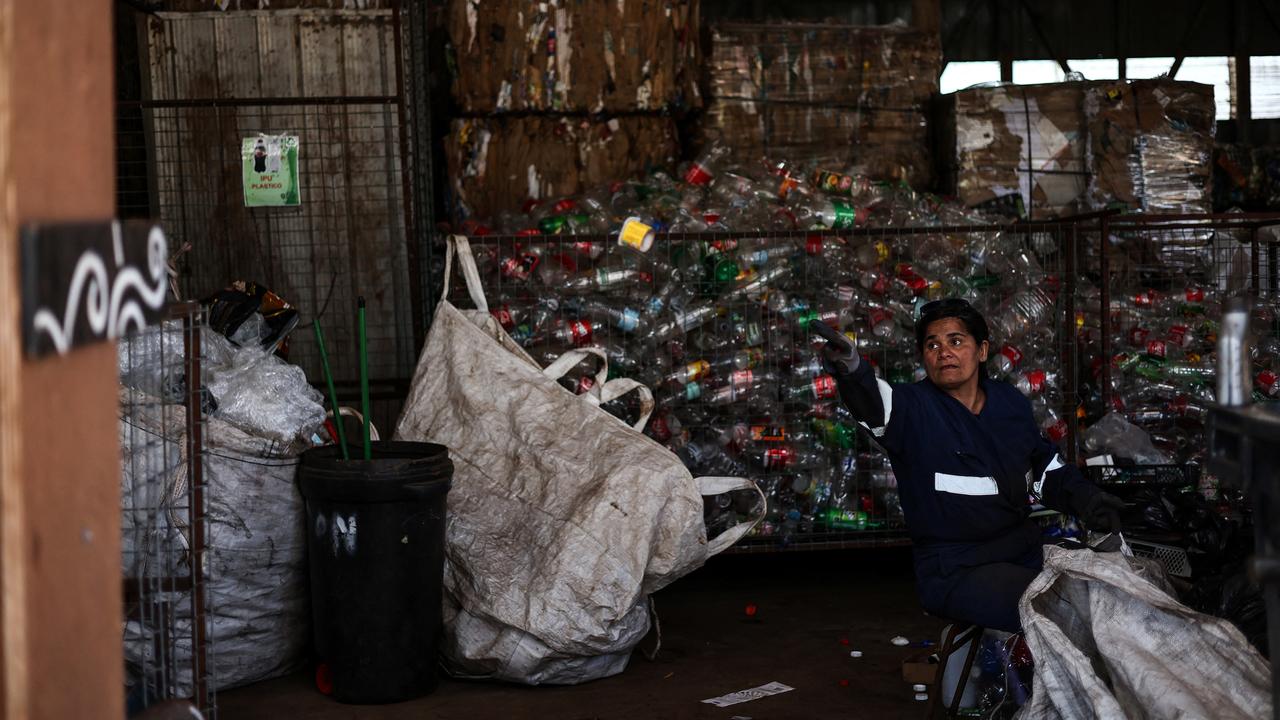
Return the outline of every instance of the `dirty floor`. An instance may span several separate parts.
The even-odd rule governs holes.
[[[938,639],[942,623],[923,614],[914,594],[909,550],[904,547],[722,556],[655,595],[662,631],[662,648],[654,662],[636,653],[625,673],[579,686],[534,688],[498,683],[443,680],[435,694],[409,702],[380,706],[345,706],[315,692],[310,673],[302,673],[219,693],[217,700],[221,720],[294,718],[396,720],[405,719],[474,720],[683,719],[821,720],[827,718],[924,718],[926,707],[901,679],[901,661],[919,647],[894,647],[889,640],[899,634],[915,642]],[[793,691],[720,709],[700,701],[776,681],[794,687]],[[862,658],[850,658],[851,650],[861,650]],[[747,616],[747,605],[755,605],[754,617]],[[641,647],[651,647],[652,632]]]

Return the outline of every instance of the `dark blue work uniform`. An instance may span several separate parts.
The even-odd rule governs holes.
[[[865,359],[854,373],[837,379],[843,401],[886,451],[896,477],[901,504],[913,543],[918,591],[923,606],[931,613],[1012,632],[1020,629],[1016,602],[1042,567],[1042,534],[1030,520],[1029,493],[1050,509],[1077,514],[1099,489],[1084,479],[1077,468],[1063,462],[1054,444],[1041,435],[1028,400],[1009,384],[981,377],[980,382],[986,397],[982,410],[976,414],[927,379],[912,384],[892,385],[876,377]]]

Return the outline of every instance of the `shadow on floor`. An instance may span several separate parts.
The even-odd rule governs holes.
[[[653,662],[636,653],[625,673],[579,686],[531,688],[500,683],[443,680],[435,694],[409,702],[382,706],[343,706],[314,691],[311,673],[301,673],[217,694],[220,720],[297,718],[342,719],[540,720],[694,718],[770,720],[844,718],[922,718],[926,709],[901,679],[900,662],[919,647],[893,647],[889,639],[900,634],[915,642],[938,639],[942,624],[924,615],[915,596],[909,548],[874,549],[723,556],[654,595],[662,629],[662,649]],[[700,701],[774,681],[794,687],[794,691],[722,709]],[[863,658],[851,659],[850,650],[862,650]],[[754,618],[745,613],[749,604],[756,607]],[[653,633],[640,646],[652,648]]]

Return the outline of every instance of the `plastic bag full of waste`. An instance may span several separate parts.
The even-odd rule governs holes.
[[[1169,464],[1174,461],[1169,455],[1156,448],[1147,432],[1130,422],[1122,415],[1112,411],[1085,431],[1082,436],[1083,445],[1088,455],[1096,455],[1108,453],[1138,464]]]

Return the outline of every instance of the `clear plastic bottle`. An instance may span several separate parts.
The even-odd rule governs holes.
[[[1005,344],[1000,349],[991,359],[990,366],[996,379],[1007,377],[1018,369],[1023,359],[1023,354],[1015,345]]]
[[[795,219],[796,226],[802,228],[849,229],[865,224],[868,211],[864,208],[857,208],[850,202],[819,196],[806,196],[790,206]]]
[[[708,186],[716,176],[723,162],[730,153],[730,148],[719,140],[711,142],[688,168],[684,175],[684,181],[690,185],[697,186]]]
[[[648,319],[639,310],[629,307],[614,307],[593,299],[574,302],[567,302],[565,306],[566,310],[577,313],[581,317],[608,324],[625,333],[634,333],[645,334],[648,329]]]
[[[813,377],[803,382],[783,388],[782,398],[786,401],[809,403],[814,401],[823,402],[838,398],[838,390],[835,379],[831,375],[824,374]]]

